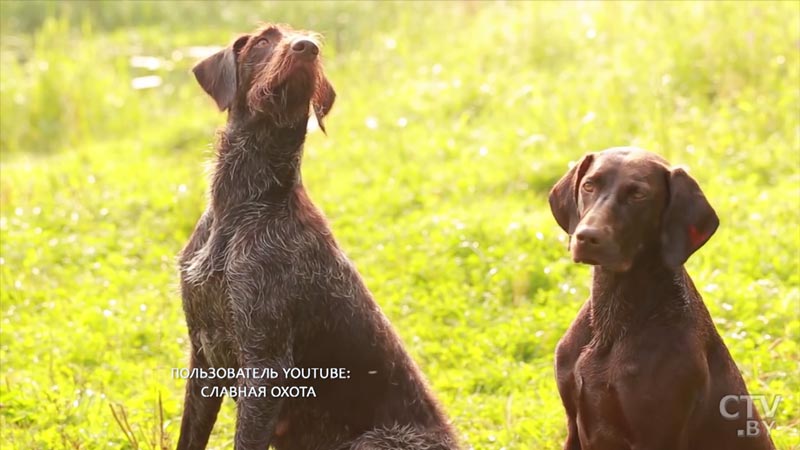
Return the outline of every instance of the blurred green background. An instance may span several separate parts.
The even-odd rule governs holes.
[[[565,236],[551,217],[546,199],[548,189],[582,153],[617,145],[640,145],[690,168],[721,217],[720,231],[687,264],[753,394],[781,395],[773,438],[780,449],[799,448],[800,336],[800,3],[584,2],[303,3],[299,2],[1,2],[0,7],[0,201],[0,309],[0,442],[4,449],[162,448],[177,442],[184,381],[171,378],[170,368],[187,366],[186,332],[178,291],[175,259],[203,208],[213,133],[225,120],[194,80],[189,68],[212,46],[224,45],[262,21],[286,23],[325,34],[324,64],[340,96],[327,122],[328,137],[312,132],[306,147],[304,179],[311,195],[331,221],[334,232],[426,374],[469,449],[560,449],[566,424],[552,373],[554,347],[587,296],[590,268],[570,263]],[[234,406],[226,399],[210,447],[230,448],[233,434]]]

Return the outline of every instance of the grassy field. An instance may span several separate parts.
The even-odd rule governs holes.
[[[178,292],[175,259],[205,205],[206,171],[215,129],[225,121],[189,73],[200,46],[223,45],[261,21],[283,22],[324,33],[326,69],[340,96],[326,123],[329,135],[309,135],[303,177],[312,197],[328,216],[336,235],[424,371],[469,449],[558,449],[565,435],[565,420],[553,377],[553,349],[588,294],[589,268],[570,263],[565,236],[550,215],[546,191],[582,153],[617,145],[639,145],[690,168],[721,218],[720,231],[687,265],[753,394],[781,395],[773,437],[779,449],[800,449],[800,343],[800,5],[795,2],[714,3],[464,2],[422,3],[130,2],[46,3],[0,1],[0,140],[1,156],[0,279],[0,445],[4,449],[157,448],[177,442],[184,382],[172,378],[170,369],[187,366],[186,330]],[[232,446],[234,405],[227,399],[210,444],[218,450]],[[118,426],[111,409],[127,418],[128,427]],[[154,88],[138,89],[140,81],[153,80]]]

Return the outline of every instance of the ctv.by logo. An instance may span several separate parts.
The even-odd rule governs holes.
[[[745,429],[741,429],[737,430],[737,436],[742,437],[755,437],[760,435],[761,429],[759,426],[759,421],[755,419],[755,404],[758,403],[764,413],[762,422],[765,428],[769,430],[773,428],[775,424],[774,418],[782,399],[781,395],[772,396],[771,404],[766,395],[726,395],[721,400],[719,406],[720,413],[726,420],[736,420],[740,418],[740,414],[738,404],[742,402],[746,403],[746,416]],[[733,408],[733,412],[729,411]]]

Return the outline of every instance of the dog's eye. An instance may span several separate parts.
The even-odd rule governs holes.
[[[647,196],[647,192],[643,190],[639,189],[637,189],[630,192],[630,199],[635,201],[639,201],[645,199]]]
[[[583,191],[591,193],[592,192],[594,192],[595,188],[595,187],[594,183],[590,180],[586,180],[582,185],[582,187]]]
[[[254,47],[259,47],[259,48],[268,46],[269,45],[269,41],[265,38],[260,38],[254,45]]]

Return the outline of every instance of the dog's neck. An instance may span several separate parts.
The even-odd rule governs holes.
[[[301,162],[307,126],[307,119],[285,127],[279,127],[269,124],[229,120],[228,124],[218,137],[216,160],[211,182],[211,201],[217,217],[227,215],[235,211],[238,207],[260,205],[273,205],[285,203],[296,187],[301,186]]]
[[[598,346],[607,348],[625,337],[632,328],[648,326],[647,322],[658,321],[664,318],[683,314],[689,307],[691,282],[683,267],[673,268],[666,267],[659,258],[639,258],[627,272],[614,272],[599,266],[593,267],[593,279],[591,295],[591,324],[593,332],[593,343]]]

